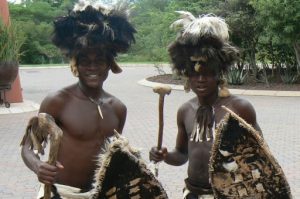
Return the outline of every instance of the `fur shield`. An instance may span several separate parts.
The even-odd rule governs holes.
[[[218,127],[212,149],[209,171],[212,186],[214,193],[216,199],[239,199],[241,198],[246,199],[284,199],[288,199],[292,198],[290,188],[282,169],[271,153],[265,141],[255,129],[245,121],[233,112],[225,107],[228,112],[224,119]]]
[[[157,180],[142,160],[138,151],[130,147],[127,140],[121,136],[108,145],[107,149],[105,154],[103,154],[99,161],[100,163],[100,167],[95,176],[95,180],[96,182],[94,186],[95,193],[93,195],[93,199],[102,199],[106,198],[113,199],[166,199],[168,198],[166,193],[159,181]]]

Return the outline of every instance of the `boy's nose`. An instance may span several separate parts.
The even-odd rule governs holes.
[[[94,68],[92,69],[96,68],[96,69],[100,68],[104,68],[104,67],[102,63],[98,63],[97,61],[91,61],[89,65],[87,66],[90,68]]]
[[[206,80],[206,77],[205,76],[200,74],[198,77],[198,81],[201,81],[199,82],[204,81]]]

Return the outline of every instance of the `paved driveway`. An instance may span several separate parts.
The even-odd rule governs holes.
[[[253,103],[256,109],[258,121],[271,150],[283,168],[291,186],[293,194],[295,198],[300,198],[300,125],[299,121],[300,115],[300,108],[299,97],[243,96]],[[124,67],[124,72],[118,75],[111,74],[109,78],[104,86],[106,90],[115,95],[127,105],[128,111],[127,121],[124,130],[124,135],[128,137],[131,144],[141,149],[144,158],[148,163],[148,151],[152,146],[156,144],[156,138],[158,126],[158,115],[157,111],[158,95],[153,93],[151,88],[138,85],[137,81],[149,76],[156,75],[157,73],[154,67],[148,66],[143,67]],[[19,199],[24,198],[32,199],[36,194],[38,182],[35,176],[25,166],[21,159],[20,154],[19,143],[23,135],[27,122],[36,112],[15,114],[0,115],[0,172],[0,199]],[[71,74],[69,68],[51,69],[20,69],[20,75],[24,99],[40,103],[47,93],[51,92],[77,81]],[[182,91],[172,91],[171,95],[165,98],[165,129],[163,144],[171,150],[175,143],[176,129],[176,112],[179,106],[185,101],[192,97],[192,93],[187,94]],[[163,163],[160,164],[159,177],[167,191],[170,199],[181,199],[181,192],[183,185],[183,181],[186,176],[186,165],[179,167],[170,166]]]

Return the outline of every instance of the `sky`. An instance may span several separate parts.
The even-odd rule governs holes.
[[[9,2],[19,4],[17,3],[21,3],[21,0],[6,0]],[[108,2],[112,2],[112,3],[116,1],[117,0],[105,0],[103,1],[107,3]],[[99,2],[104,2],[101,0],[99,0]],[[89,0],[87,0],[87,1],[88,1]],[[95,0],[93,0],[93,1],[94,1]]]
[[[21,2],[21,0],[8,0],[8,2],[15,3],[17,4]]]

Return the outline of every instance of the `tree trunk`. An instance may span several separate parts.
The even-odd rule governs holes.
[[[297,72],[300,76],[300,42],[295,42],[293,45],[294,48],[297,61]]]
[[[275,75],[275,59],[273,47],[272,40],[270,40],[270,49],[271,57],[272,71],[271,77],[274,77]]]
[[[254,76],[256,80],[257,76],[257,70],[256,61],[255,52],[255,48],[251,48],[250,52],[249,53],[249,62],[250,68],[251,68],[253,72],[253,76]]]
[[[281,71],[280,71],[282,67],[281,63],[277,63],[276,66],[276,73],[275,82],[280,83],[282,82],[281,75]]]

